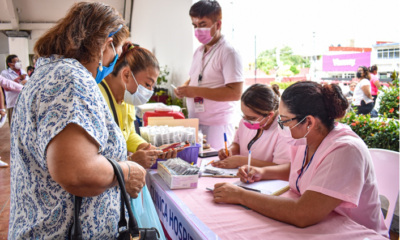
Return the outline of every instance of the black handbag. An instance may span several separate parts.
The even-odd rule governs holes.
[[[121,197],[120,220],[118,226],[119,235],[117,239],[120,240],[127,240],[131,239],[144,240],[158,240],[160,236],[159,231],[155,228],[139,228],[136,220],[133,214],[130,204],[130,200],[129,196],[126,191],[121,167],[116,161],[108,159],[112,165],[120,187],[121,189]],[[82,240],[82,230],[81,225],[79,219],[79,214],[82,201],[82,197],[74,196],[74,212],[73,223],[70,229],[69,240]],[[128,225],[125,216],[125,207],[127,208],[129,217],[129,223]]]

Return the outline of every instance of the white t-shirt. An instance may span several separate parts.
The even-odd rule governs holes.
[[[371,85],[369,80],[367,79],[362,79],[356,86],[354,92],[354,105],[359,106],[361,105],[361,101],[364,100],[366,104],[367,104],[374,101],[373,100],[369,98],[365,95],[363,90],[360,88],[364,86],[369,86],[369,87],[371,91]]]
[[[219,42],[209,49],[204,55],[204,66],[209,59],[213,51],[213,48],[216,48],[214,53],[204,70],[200,87],[213,88],[219,88],[231,83],[243,82],[244,80],[242,58],[236,49],[222,36]],[[204,112],[195,112],[194,98],[187,98],[187,105],[189,114],[189,118],[198,118],[200,125],[224,125],[234,123],[234,112],[237,107],[238,101],[227,101],[221,102],[204,99]],[[189,86],[199,86],[198,78],[201,71],[203,63],[202,61],[204,49],[204,44],[195,51],[191,67],[189,72],[190,78]]]

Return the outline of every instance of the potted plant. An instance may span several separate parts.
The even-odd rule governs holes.
[[[154,89],[154,94],[151,99],[152,102],[161,102],[165,104],[167,104],[167,100],[169,95],[168,93],[168,89],[165,86],[166,83],[168,83],[168,79],[167,78],[170,73],[168,68],[167,65],[165,66],[160,68],[160,71],[159,76],[158,76],[156,85]]]

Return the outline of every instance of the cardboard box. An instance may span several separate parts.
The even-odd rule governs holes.
[[[166,161],[159,161],[158,164],[157,169],[158,173],[170,189],[182,189],[193,188],[197,188],[198,184],[198,178],[199,178],[198,174],[196,175],[172,175],[169,171],[163,164]]]

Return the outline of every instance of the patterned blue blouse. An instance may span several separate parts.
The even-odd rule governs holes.
[[[73,216],[73,195],[67,192],[56,182],[52,179],[49,173],[46,158],[46,150],[48,143],[70,123],[78,124],[100,144],[99,153],[108,158],[125,161],[127,152],[125,140],[119,128],[115,123],[107,105],[91,73],[75,59],[69,59],[53,55],[48,58],[40,58],[34,73],[19,95],[13,115],[11,130],[11,205],[9,225],[9,239],[67,239]],[[117,224],[119,219],[120,193],[119,186],[107,190],[97,197],[83,198],[80,216],[84,235],[84,239],[115,239],[118,231]]]

